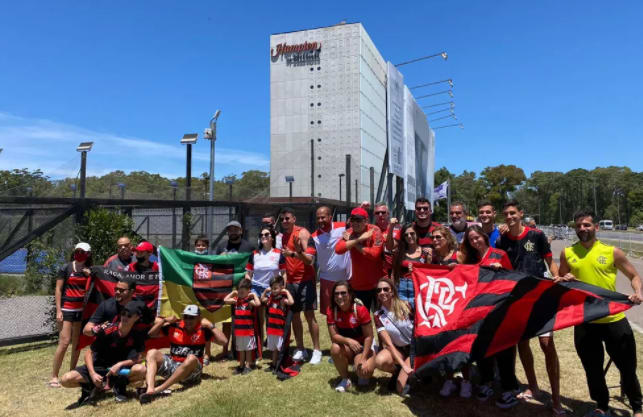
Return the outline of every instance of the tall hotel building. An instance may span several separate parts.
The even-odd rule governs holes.
[[[374,169],[375,189],[379,180],[387,145],[387,131],[386,88],[387,64],[360,22],[300,31],[275,34],[270,36],[270,76],[271,158],[270,197],[289,197],[289,184],[285,177],[292,177],[292,196],[297,197],[318,197],[336,199],[340,197],[339,190],[340,174],[347,174],[346,155],[350,153],[351,201],[369,200],[371,187],[370,168]],[[341,200],[346,200],[346,177],[344,175]]]

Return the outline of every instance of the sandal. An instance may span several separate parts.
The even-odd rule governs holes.
[[[52,380],[47,383],[47,384],[49,388],[61,388],[62,386],[59,381],[56,380]]]

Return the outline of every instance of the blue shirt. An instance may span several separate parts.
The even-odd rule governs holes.
[[[500,233],[497,227],[494,224],[494,228],[493,230],[489,235],[490,247],[495,248],[496,248],[496,242],[498,239],[500,235]]]

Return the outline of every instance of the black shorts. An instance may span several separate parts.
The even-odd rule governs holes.
[[[313,311],[317,309],[317,301],[316,284],[314,280],[308,281],[297,283],[287,283],[287,289],[291,294],[294,300],[294,303],[291,308],[293,312],[309,311]]]
[[[82,311],[62,311],[63,315],[63,321],[75,322],[79,322],[82,321]]]
[[[82,365],[75,368],[74,370],[80,374],[85,380],[86,382],[91,383],[92,383],[91,377],[90,377],[88,369],[86,365]],[[108,368],[102,367],[98,367],[94,366],[94,371],[98,374],[103,377],[108,374]]]

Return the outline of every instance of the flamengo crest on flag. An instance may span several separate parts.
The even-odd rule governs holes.
[[[455,372],[467,363],[489,356],[516,345],[520,342],[547,332],[563,329],[627,310],[632,306],[627,296],[578,281],[556,283],[550,279],[502,269],[498,270],[474,265],[458,265],[452,270],[445,266],[417,265],[413,267],[413,278],[416,300],[414,335],[415,343],[415,373],[420,379],[437,373],[444,374]]]

